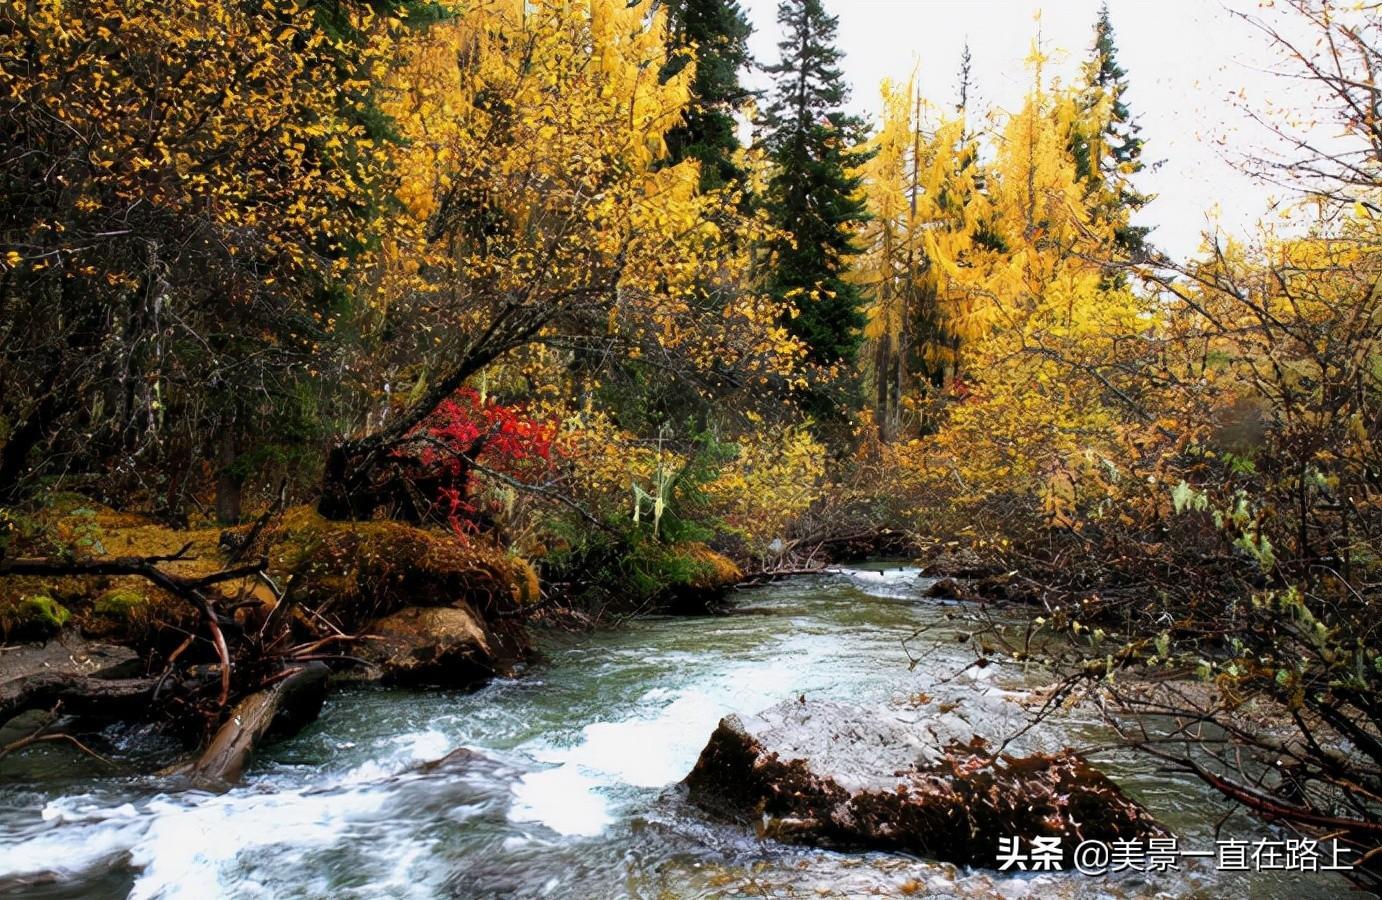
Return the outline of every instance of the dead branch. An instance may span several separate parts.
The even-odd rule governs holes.
[[[267,556],[255,563],[227,568],[204,576],[193,578],[176,575],[160,569],[158,564],[185,559],[190,543],[171,556],[125,557],[86,559],[66,559],[49,557],[0,559],[0,576],[135,576],[143,578],[194,606],[200,613],[220,662],[220,690],[217,707],[224,707],[230,697],[232,659],[221,626],[221,617],[206,589],[220,583],[263,573],[269,568]]]

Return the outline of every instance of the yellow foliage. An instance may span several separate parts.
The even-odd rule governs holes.
[[[723,555],[712,550],[703,543],[696,542],[674,545],[672,552],[694,563],[696,572],[692,577],[689,587],[702,590],[722,590],[735,584],[743,579],[743,572],[734,562]]]
[[[130,271],[80,266],[81,258],[129,232],[120,230],[132,212],[152,208],[196,224],[226,257],[259,257],[264,287],[341,274],[348,247],[360,240],[359,198],[387,185],[386,158],[366,137],[357,99],[368,95],[370,68],[389,58],[394,42],[380,21],[349,2],[337,7],[342,24],[363,36],[349,51],[357,67],[340,66],[342,46],[318,26],[312,6],[274,0],[161,3],[145,0],[7,0],[0,6],[0,97],[23,101],[14,122],[32,152],[49,154],[47,183],[67,192],[54,208],[65,218],[36,222],[35,233],[6,237],[20,248],[62,248],[63,275],[99,287],[135,288],[146,259],[130,260]],[[59,254],[7,251],[5,265],[45,267]]]
[[[728,528],[756,544],[764,544],[784,535],[789,524],[803,514],[821,496],[826,462],[825,447],[803,426],[788,426],[765,429],[740,441],[737,456],[706,488],[712,509]]]
[[[383,241],[371,294],[381,311],[405,297],[438,318],[432,327],[447,335],[485,335],[506,350],[538,340],[559,341],[561,329],[579,320],[584,340],[604,338],[632,357],[651,344],[674,350],[702,368],[728,362],[757,377],[791,367],[802,351],[779,326],[780,308],[748,287],[752,247],[767,230],[763,217],[742,212],[741,196],[730,188],[702,194],[695,160],[664,166],[665,135],[682,120],[694,66],[662,79],[668,51],[664,11],[647,0],[631,4],[623,0],[484,0],[444,6],[451,14],[406,43],[380,94],[403,139],[387,150],[399,174],[398,196],[406,211],[402,227]],[[714,285],[734,286],[709,314],[700,299]]]
[[[1033,497],[1051,525],[1071,526],[1073,509],[1099,501],[1120,474],[1128,420],[1120,395],[1099,368],[1137,344],[1157,325],[1151,307],[1109,276],[1104,264],[1114,240],[1113,225],[1092,215],[1070,151],[1072,129],[1091,127],[1079,118],[1107,113],[1082,107],[1073,91],[1044,83],[1038,54],[1026,103],[1001,124],[991,164],[981,167],[961,121],[944,122],[927,138],[916,119],[923,107],[912,91],[889,95],[876,155],[866,169],[867,192],[877,216],[865,278],[920,283],[913,293],[932,301],[936,344],[927,353],[945,374],[947,403],[916,406],[939,415],[940,432],[926,441],[883,450],[895,464],[963,506],[1003,494]],[[897,329],[884,301],[898,292],[876,289],[875,335]],[[896,248],[919,240],[923,265],[905,262],[915,251]]]

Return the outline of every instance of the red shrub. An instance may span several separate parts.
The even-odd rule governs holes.
[[[514,479],[527,482],[544,477],[552,471],[556,422],[533,419],[522,405],[508,406],[482,399],[475,389],[462,388],[429,415],[395,456],[407,460],[415,470],[412,480],[419,489],[431,489],[439,512],[456,530],[473,531],[477,526],[477,511],[470,498],[470,481],[474,463]]]

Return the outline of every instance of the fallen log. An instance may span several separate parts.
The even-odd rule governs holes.
[[[75,673],[46,672],[13,679],[0,686],[0,722],[29,709],[50,708],[59,702],[67,712],[113,718],[136,717],[146,710],[158,682],[157,678],[102,679]]]
[[[41,645],[27,645],[6,648],[0,655],[0,723],[31,709],[49,709],[60,702],[65,710],[77,714],[116,718],[131,714],[142,714],[153,692],[156,679],[141,677],[145,673],[134,650],[119,645],[87,641],[75,636],[65,636]]]
[[[268,687],[250,694],[238,703],[196,761],[173,768],[167,774],[186,777],[200,786],[223,788],[238,781],[250,756],[266,735],[272,732],[285,733],[297,730],[315,718],[320,709],[326,688],[327,667],[318,661],[288,671],[285,677]]]

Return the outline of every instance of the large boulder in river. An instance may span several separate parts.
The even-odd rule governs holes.
[[[1101,773],[1072,751],[1019,758],[991,756],[962,718],[952,712],[939,713],[922,725],[905,725],[885,712],[865,710],[839,702],[791,700],[752,716],[723,718],[685,782],[691,800],[709,811],[759,828],[765,836],[848,849],[897,849],[968,865],[995,866],[1000,838],[1019,837],[1026,848],[1033,837],[1059,837],[1069,865],[1071,852],[1083,840],[1131,839],[1161,832],[1152,817]]]

